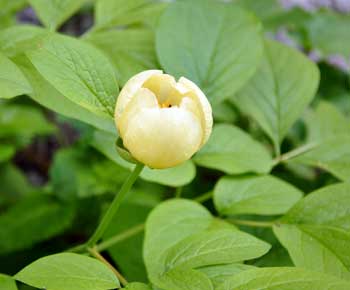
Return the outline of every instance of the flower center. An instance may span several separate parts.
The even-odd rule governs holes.
[[[181,102],[188,90],[184,87],[176,82],[174,78],[169,75],[164,74],[160,75],[155,75],[148,79],[143,85],[143,87],[148,89],[153,92],[157,99],[160,108],[170,108],[174,106],[180,106]]]

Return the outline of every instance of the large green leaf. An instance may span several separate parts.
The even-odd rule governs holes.
[[[331,55],[342,54],[346,59],[349,55],[350,47],[350,40],[348,36],[349,34],[350,18],[346,15],[342,15],[338,13],[335,13],[323,11],[317,13],[308,21],[306,26],[312,47],[323,53],[325,55]]]
[[[241,111],[253,117],[272,140],[278,154],[280,144],[290,128],[302,113],[314,96],[319,82],[319,72],[317,66],[301,53],[294,49],[273,41],[265,41],[265,55],[258,71],[242,90],[232,100],[237,104]]]
[[[132,282],[134,283],[128,283],[125,288],[121,288],[123,289],[130,290],[151,290],[153,289],[149,286],[145,284],[136,282]]]
[[[250,214],[273,215],[282,214],[286,212],[303,196],[301,191],[289,184],[271,175],[264,176],[229,177],[222,177],[214,188],[214,200],[216,208],[220,213],[225,215],[244,214]]]
[[[150,0],[97,0],[96,6],[95,23],[96,27],[95,28],[96,30],[108,28],[115,26],[128,25],[136,23],[145,22],[150,20],[147,18],[157,18],[164,8],[165,4],[163,3],[155,3],[158,1]]]
[[[26,175],[13,164],[8,162],[9,163],[0,164],[0,173],[1,195],[1,199],[5,200],[14,201],[21,197],[31,193],[36,189],[29,182]]]
[[[192,235],[203,231],[209,227],[213,219],[209,211],[199,204],[188,200],[177,199],[164,202],[152,211],[147,220],[145,232],[144,251],[144,258],[149,276],[157,276],[163,267],[160,256],[166,252],[166,250],[175,245],[180,241]]]
[[[100,195],[108,193],[113,193],[118,189],[128,176],[129,172],[114,162],[104,159],[97,158],[93,153],[94,152],[86,151],[79,147],[62,149],[55,154],[53,162],[50,168],[50,179],[52,183],[53,189],[56,194],[64,199],[85,198],[94,195]],[[90,164],[87,168],[86,164]]]
[[[350,280],[350,251],[348,245],[350,241],[350,184],[346,183],[341,183],[323,188],[308,195],[294,206],[280,221],[274,228],[274,231],[280,241],[288,251],[295,265],[298,266],[325,272],[345,278]]]
[[[96,114],[65,97],[58,91],[38,73],[34,67],[27,58],[20,58],[15,60],[29,81],[33,89],[33,93],[29,96],[37,102],[53,111],[68,117],[82,121],[102,130],[110,132],[110,134],[116,134],[116,128],[113,119],[108,116],[100,116]]]
[[[48,28],[52,30],[56,29],[77,11],[87,0],[73,0],[75,1],[67,0],[28,0],[36,12],[42,23]]]
[[[0,144],[0,163],[1,163],[5,162],[9,160],[14,156],[16,152],[16,148],[12,145],[4,144]]]
[[[14,281],[11,277],[1,274],[0,275],[0,289],[5,290],[16,290],[18,289],[16,285],[15,280]]]
[[[8,58],[0,52],[0,98],[11,98],[16,96],[25,94],[29,94],[32,90],[30,85],[25,77],[18,67]]]
[[[7,104],[0,104],[0,137],[15,137],[18,139],[23,139],[23,142],[16,140],[20,144],[25,143],[29,140],[36,135],[48,135],[54,133],[56,129],[52,124],[48,122],[41,111],[33,107],[25,106],[21,105]],[[13,145],[17,144],[13,140]]]
[[[61,93],[67,98],[88,110],[100,116],[109,117],[113,117],[115,104],[119,89],[115,76],[114,70],[107,57],[96,48],[84,41],[65,36],[52,34],[43,40],[40,44],[38,49],[28,52],[29,59],[44,78],[48,81]]]
[[[236,174],[249,172],[266,173],[270,171],[272,164],[271,156],[264,146],[256,141],[249,135],[237,127],[226,124],[221,124],[215,126],[208,142],[195,156],[194,160],[198,165],[223,171],[229,174]]]
[[[61,233],[72,224],[74,216],[74,211],[72,206],[58,203],[48,196],[35,195],[21,201],[0,216],[0,254],[9,253],[15,251],[29,248],[40,241],[44,241]]]
[[[213,286],[209,278],[202,273],[196,270],[185,268],[177,268],[172,270],[165,273],[157,282],[157,286],[161,287],[161,289],[172,290],[188,290],[193,289],[208,290],[214,290]]]
[[[228,264],[244,260],[258,257],[264,254],[269,250],[270,246],[266,243],[248,234],[239,231],[231,225],[216,219],[202,206],[192,201],[177,199],[168,201],[159,205],[152,211],[147,220],[146,224],[144,248],[144,258],[150,281],[163,289],[196,289],[194,285],[199,284],[206,289],[211,289],[211,283],[208,277],[207,277],[197,270],[190,270],[200,267],[222,264]],[[192,287],[185,288],[184,283],[179,277],[186,275],[185,281],[193,279]]]
[[[32,263],[15,275],[16,280],[18,280],[33,287],[50,290],[105,290],[119,288],[120,285],[118,280],[114,273],[105,265],[101,262],[95,259],[81,255],[69,253],[63,253],[44,257]]]
[[[176,187],[185,185],[191,182],[195,176],[196,172],[196,169],[192,161],[186,161],[186,162],[178,166],[171,168],[159,170],[154,169],[146,168],[141,172],[141,178],[148,181],[155,182],[160,184],[165,185]],[[91,145],[102,153],[111,160],[115,162],[125,168],[130,170],[135,166],[122,159],[119,155],[116,150],[115,145],[117,137],[112,134],[106,132],[100,131],[95,131]]]
[[[42,28],[37,26],[27,25],[17,25],[1,30],[0,31],[0,48],[4,54],[10,57],[23,53],[31,49],[35,48],[38,42],[43,37],[48,34],[48,31]]]
[[[345,290],[350,289],[350,284],[337,278],[319,273],[296,268],[281,268],[275,267],[273,268],[262,268],[245,271],[229,279],[219,287],[218,286],[217,290],[274,290]]]
[[[208,0],[200,1],[178,1],[170,4],[160,19],[156,37],[156,46],[158,55],[163,68],[169,73],[178,78],[184,76],[190,79],[200,86],[212,101],[218,102],[233,95],[236,91],[242,87],[255,72],[259,64],[262,53],[262,43],[260,33],[260,25],[255,17],[232,3],[220,3]]]
[[[125,84],[127,80],[140,71],[157,68],[158,66],[155,50],[154,38],[154,34],[151,30],[143,28],[138,29],[111,30],[92,34],[87,40],[91,42],[106,53],[113,63],[116,69],[119,82],[121,85]]]
[[[307,135],[307,139],[309,143],[314,142],[320,142],[327,139],[341,135],[346,135],[350,136],[350,120],[343,115],[335,106],[327,102],[323,101],[318,104],[317,108],[313,111],[309,111],[305,119],[308,134]]]
[[[203,267],[198,269],[208,277],[209,277],[213,284],[215,289],[229,278],[230,278],[239,273],[243,271],[249,270],[254,268],[254,266],[246,265],[244,264],[235,263],[231,264],[227,264],[210,266]]]
[[[342,135],[337,135],[322,141],[310,144],[309,150],[305,152],[290,160],[291,162],[295,162],[316,167],[324,170],[329,172],[341,180],[350,181],[350,134]]]
[[[221,230],[214,230],[204,231],[190,236],[182,240],[172,247],[167,250],[165,260],[165,267],[163,268],[170,270],[174,268],[195,268],[213,265],[233,263],[251,259],[261,256],[267,252],[271,246],[246,233],[236,230],[223,229]]]

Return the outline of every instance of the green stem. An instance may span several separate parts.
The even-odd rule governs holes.
[[[177,187],[175,191],[175,198],[180,198],[183,190],[183,187],[179,186],[181,187]]]
[[[104,241],[97,245],[96,244],[96,249],[100,252],[101,252],[109,248],[115,244],[117,244],[117,243],[127,239],[143,231],[145,226],[144,224],[139,224],[127,230],[108,239]]]
[[[212,198],[213,194],[213,193],[211,190],[210,192],[204,193],[204,194],[199,196],[194,199],[196,201],[200,203],[202,203]]]
[[[273,227],[274,224],[275,226],[275,222],[270,222],[256,221],[246,220],[232,219],[228,219],[228,221],[234,224],[238,225],[254,227],[269,227],[267,228]]]
[[[138,163],[135,167],[133,171],[123,185],[105,214],[97,228],[87,243],[90,247],[96,244],[101,238],[110,224],[118,210],[125,197],[130,190],[132,186],[141,172],[144,166],[143,164]]]
[[[120,282],[124,287],[128,284],[128,282],[115,267],[108,262],[98,251],[96,248],[96,247],[92,248],[88,248],[88,252],[91,253],[89,254],[99,260],[112,270],[112,271],[116,276]]]
[[[281,155],[278,157],[274,159],[274,165],[276,165],[282,162],[284,162],[294,158],[311,150],[317,146],[317,144],[315,143],[310,143],[302,146],[286,153]]]

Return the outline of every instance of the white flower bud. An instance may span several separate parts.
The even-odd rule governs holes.
[[[213,123],[211,106],[203,92],[191,81],[183,77],[178,82],[171,76],[157,70],[148,70],[140,73],[131,78],[126,84],[118,96],[115,112],[115,120],[121,138],[126,149],[140,162],[152,168],[166,168],[176,166],[187,160],[206,143],[211,133]]]

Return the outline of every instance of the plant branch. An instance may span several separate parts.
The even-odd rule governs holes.
[[[101,238],[110,224],[118,210],[121,204],[130,190],[132,186],[141,172],[144,166],[143,164],[138,163],[135,167],[133,171],[129,176],[122,186],[120,190],[114,199],[112,203],[103,217],[100,223],[94,233],[91,237],[87,243],[88,246],[94,246]]]
[[[112,270],[113,272],[116,276],[123,286],[125,286],[129,283],[128,282],[119,272],[116,268],[112,265],[100,254],[96,248],[97,247],[92,247],[94,248],[88,248],[88,252],[94,257],[99,260]]]
[[[179,187],[177,187],[175,191],[175,198],[180,198],[183,190],[183,187],[181,186]]]
[[[200,203],[202,203],[212,198],[213,194],[213,192],[211,191],[208,192],[203,194],[195,198],[194,200]]]
[[[109,248],[115,244],[117,244],[117,243],[127,239],[143,231],[145,226],[144,224],[139,224],[129,229],[110,238],[104,241],[97,245],[96,244],[96,249],[100,252],[105,250]]]
[[[281,155],[275,158],[273,162],[274,166],[280,163],[294,158],[311,150],[317,146],[317,143],[309,143],[300,147],[288,152]]]

